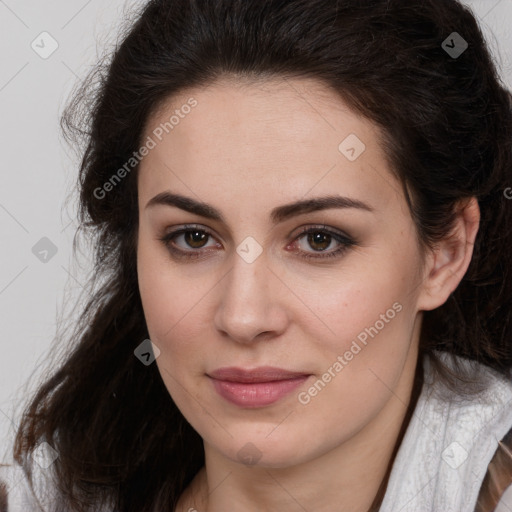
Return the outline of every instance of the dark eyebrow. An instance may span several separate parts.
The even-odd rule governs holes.
[[[295,202],[277,207],[272,210],[270,216],[271,221],[276,224],[290,218],[298,215],[331,208],[354,208],[372,212],[375,210],[365,203],[359,200],[337,195],[319,197]],[[147,203],[145,208],[161,205],[174,206],[189,212],[206,218],[225,223],[225,220],[221,212],[209,204],[197,201],[195,199],[166,191],[155,196]]]

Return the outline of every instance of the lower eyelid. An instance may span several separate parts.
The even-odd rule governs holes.
[[[356,245],[354,241],[344,236],[328,231],[320,230],[320,231],[330,235],[335,242],[337,242],[337,246],[333,249],[322,251],[308,251],[300,250],[300,258],[315,260],[325,260],[332,258],[340,257],[354,245]],[[297,236],[293,243],[297,245],[300,239],[308,234],[308,231]]]
[[[312,232],[320,232],[331,236],[334,241],[338,243],[338,248],[324,251],[305,251],[299,249],[300,257],[307,259],[315,259],[319,260],[343,255],[342,254],[356,243],[353,240],[344,235],[337,233],[326,228],[318,227],[311,227],[297,234],[290,245],[298,244],[298,242]],[[212,246],[206,246],[195,249],[194,248],[184,249],[180,248],[175,245],[175,240],[180,236],[182,236],[191,231],[199,231],[207,235],[208,241],[212,240],[216,241],[215,236],[203,228],[191,226],[188,228],[182,228],[164,235],[159,238],[166,247],[171,252],[177,257],[189,258],[193,259],[200,258],[202,252],[210,252]]]
[[[198,250],[194,250],[194,248],[184,249],[182,250],[186,251],[190,251],[197,252],[203,249],[206,249],[212,246],[204,246],[202,247],[196,249]],[[171,239],[175,242],[177,238],[183,236],[188,232],[182,232],[174,235],[173,234]],[[211,240],[215,241],[215,238],[210,233],[204,232],[208,238],[207,243]]]
[[[329,235],[331,238],[330,244],[334,243],[334,245],[338,244],[338,246],[343,245],[344,240],[339,236],[333,233],[320,231],[323,233]],[[307,241],[307,236],[312,232],[307,232],[297,235],[293,242],[298,244],[301,240],[306,239]],[[331,249],[327,249],[323,251],[313,251],[313,254],[329,253],[335,251],[332,248]]]

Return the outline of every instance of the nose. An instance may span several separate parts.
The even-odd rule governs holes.
[[[220,284],[221,289],[219,302],[214,317],[214,323],[217,330],[237,342],[247,344],[257,340],[273,338],[278,336],[286,330],[289,320],[284,301],[286,294],[286,287],[269,266],[264,253],[251,263],[247,262],[235,253],[233,266]]]

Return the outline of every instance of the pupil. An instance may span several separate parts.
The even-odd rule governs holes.
[[[323,233],[318,232],[316,233],[310,233],[308,236],[308,241],[313,247],[316,250],[314,246],[316,244],[320,244],[323,246],[318,249],[319,251],[328,247],[330,243],[330,235]]]
[[[195,247],[202,247],[202,241],[203,243],[207,235],[206,234],[206,233],[199,231],[190,231],[186,233],[186,241],[190,246]]]

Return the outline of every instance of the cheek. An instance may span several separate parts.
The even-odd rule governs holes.
[[[370,257],[355,254],[351,261],[328,273],[309,275],[305,272],[286,276],[287,281],[293,283],[293,291],[300,300],[301,306],[296,308],[294,322],[302,326],[306,337],[319,346],[324,354],[338,355],[350,349],[352,341],[359,339],[364,347],[365,340],[388,339],[387,344],[396,345],[405,338],[396,335],[410,328],[410,321],[404,320],[407,315],[415,315],[413,311],[407,312],[407,306],[413,301],[414,279],[413,255],[399,259],[381,255]]]
[[[408,263],[406,257],[402,260],[389,258],[381,260],[387,264],[376,265],[349,275],[338,291],[331,290],[332,296],[325,304],[324,315],[325,321],[335,333],[327,344],[325,338],[320,346],[323,362],[320,374],[328,373],[325,379],[331,381],[321,393],[323,397],[315,400],[311,410],[315,409],[320,414],[323,407],[330,403],[342,403],[344,412],[338,411],[340,417],[348,411],[355,416],[371,415],[386,400],[400,377],[409,355],[416,315],[414,306],[415,268],[410,262],[414,261],[414,255],[410,253]],[[361,403],[365,403],[367,407],[361,409]]]
[[[159,345],[158,340],[162,339],[164,332],[172,326],[168,305],[172,289],[170,286],[166,286],[166,282],[165,273],[162,273],[162,266],[156,256],[156,252],[151,250],[141,237],[139,244],[137,256],[137,268],[139,289],[145,317],[149,332],[152,340]]]
[[[362,426],[371,421],[379,412],[388,400],[406,400],[405,396],[401,398],[396,388],[411,354],[411,347],[413,320],[415,316],[413,308],[398,301],[393,302],[391,296],[396,296],[399,292],[370,297],[365,301],[358,300],[344,305],[335,318],[333,313],[331,328],[338,334],[321,340],[312,333],[310,338],[317,346],[311,353],[318,363],[315,379],[296,396],[300,404],[296,410],[301,424],[301,435],[306,435],[313,428],[318,439],[331,439],[334,444],[342,438],[350,437]]]
[[[191,383],[195,377],[194,373],[199,372],[199,365],[194,365],[194,361],[198,361],[198,356],[201,352],[198,345],[204,337],[200,335],[201,325],[199,316],[204,317],[204,308],[207,290],[191,284],[190,278],[184,277],[177,267],[171,266],[169,260],[163,261],[159,250],[140,244],[137,261],[139,288],[145,317],[150,339],[161,350],[156,362],[159,372],[170,395],[183,413],[188,412],[190,396],[195,387]]]
[[[207,293],[207,283],[200,279],[191,279],[190,270],[176,264],[171,261],[165,250],[156,246],[154,242],[146,240],[142,236],[138,247],[137,260],[138,284],[146,321],[150,335],[161,350],[169,350],[169,344],[165,341],[171,338],[182,340],[181,336],[176,337],[176,333],[190,324],[190,319],[195,313]]]

